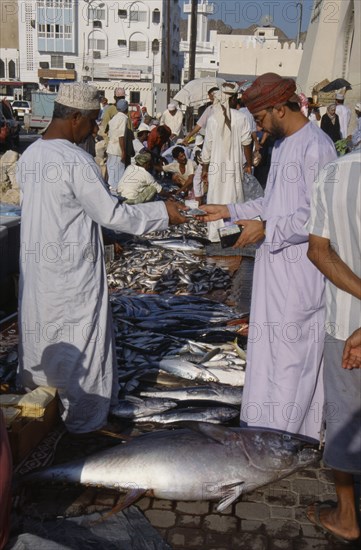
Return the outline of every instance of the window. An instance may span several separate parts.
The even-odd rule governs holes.
[[[10,62],[9,60],[8,70],[9,68],[9,78],[15,78],[16,74],[16,70],[15,63],[12,59]]]
[[[140,92],[138,91],[131,91],[130,94],[130,103],[140,103]]]
[[[55,38],[62,38],[63,36],[63,26],[61,25],[56,24],[55,27]]]
[[[39,62],[39,64],[40,68],[45,69],[49,69],[49,62]]]
[[[4,78],[5,76],[5,64],[3,60],[1,58],[0,61],[0,78]]]
[[[154,54],[159,54],[160,44],[158,39],[154,39],[152,42],[152,53]]]
[[[102,24],[101,21],[96,20],[98,21],[93,21],[93,28],[100,28],[100,29],[102,28]]]
[[[46,27],[46,34],[47,38],[54,38],[55,34],[55,26],[52,24],[47,24]]]
[[[129,45],[129,50],[135,52],[142,52],[146,51],[146,42],[144,41],[138,41],[130,40]]]
[[[117,42],[119,47],[125,46],[127,45],[127,41],[123,39],[119,39]]]
[[[51,55],[51,68],[63,68],[64,66],[63,56],[61,55]]]
[[[89,38],[89,44],[88,42],[89,49],[94,50],[105,50],[105,40],[103,39]]]
[[[147,12],[143,11],[140,11],[136,9],[134,9],[130,11],[130,21],[145,22],[147,19]]]
[[[94,7],[94,8],[89,7],[89,20],[93,21],[96,20],[105,20],[105,10],[103,9],[98,8]]]
[[[118,15],[120,19],[126,19],[127,17],[127,10],[125,9],[119,9],[118,11]]]
[[[159,24],[160,22],[160,12],[157,8],[153,10],[152,15],[152,20],[153,24]]]
[[[69,39],[72,38],[72,25],[66,24],[64,26],[64,37],[65,39]]]
[[[38,24],[38,36],[42,38],[45,38],[46,29],[46,25],[44,24]]]

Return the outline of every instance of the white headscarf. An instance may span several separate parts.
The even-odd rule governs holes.
[[[229,103],[230,96],[234,95],[237,92],[238,88],[237,84],[230,82],[224,82],[220,90],[214,92],[214,100],[212,109],[214,117],[216,118],[220,128],[220,133],[224,148],[229,155],[231,146],[231,115]]]

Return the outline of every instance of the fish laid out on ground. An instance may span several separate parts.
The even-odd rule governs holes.
[[[167,411],[177,406],[177,402],[166,399],[153,398],[143,399],[129,395],[124,399],[119,401],[117,405],[110,410],[110,414],[119,418],[135,419],[135,418],[157,414]]]
[[[111,263],[107,271],[108,283],[111,288],[118,289],[131,289],[146,292],[168,293],[185,292],[199,294],[204,294],[215,289],[228,289],[232,281],[228,269],[209,264],[203,259],[190,254],[194,251],[201,251],[204,246],[195,240],[189,240],[185,241],[170,239],[164,241],[160,241],[157,247],[148,247],[140,245],[133,245],[128,249],[124,251],[120,260],[116,260]]]
[[[203,250],[206,246],[197,240],[190,238],[182,238],[168,237],[170,238],[158,239],[154,239],[149,242],[154,246],[168,249],[177,251],[180,250],[188,252],[191,251],[196,251]]]
[[[135,419],[136,422],[141,423],[149,423],[170,424],[182,422],[204,422],[218,424],[226,423],[239,416],[240,410],[235,408],[218,406],[216,407],[192,407],[169,410],[159,414],[155,414],[148,416],[143,416]]]
[[[188,361],[181,360],[177,359],[165,359],[160,360],[157,366],[162,370],[170,374],[174,374],[176,376],[190,380],[196,380],[206,382],[215,382],[219,381],[216,375],[215,375],[208,369],[204,368],[200,365],[196,365]]]
[[[194,424],[193,429],[164,430],[141,435],[128,442],[75,461],[57,465],[25,476],[23,480],[34,483],[44,481],[77,483],[99,487],[104,487],[132,493],[132,502],[144,494],[162,499],[191,501],[198,500],[219,500],[218,511],[224,510],[242,494],[285,477],[298,470],[306,467],[320,458],[320,453],[305,438],[288,435],[273,431],[247,428],[227,428],[204,423]]]
[[[226,386],[221,386],[214,384],[210,384],[206,386],[197,386],[169,389],[149,389],[141,391],[139,395],[150,398],[160,398],[169,399],[173,401],[213,401],[233,405],[240,405],[242,398],[243,388],[238,388]]]

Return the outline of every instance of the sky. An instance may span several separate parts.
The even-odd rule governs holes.
[[[303,4],[302,31],[307,30],[311,16],[313,4],[313,0],[211,0],[215,8],[213,18],[222,20],[234,28],[246,28],[253,24],[259,24],[263,16],[271,15],[273,19],[273,24],[283,30],[286,35],[290,38],[296,37],[298,29],[300,12],[300,5]],[[191,0],[180,0],[181,8],[184,3],[191,3]]]

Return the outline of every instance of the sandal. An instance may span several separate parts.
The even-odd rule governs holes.
[[[309,514],[310,512],[310,506],[307,511],[306,515],[309,521],[321,529],[326,533],[330,534],[340,542],[344,544],[350,544],[354,543],[360,539],[360,537],[353,539],[348,539],[341,536],[335,533],[327,527],[322,523],[320,517],[320,513],[322,509],[329,509],[336,508],[337,504],[335,502],[328,501],[324,502],[317,502],[311,505],[314,509],[314,518],[311,518]]]

